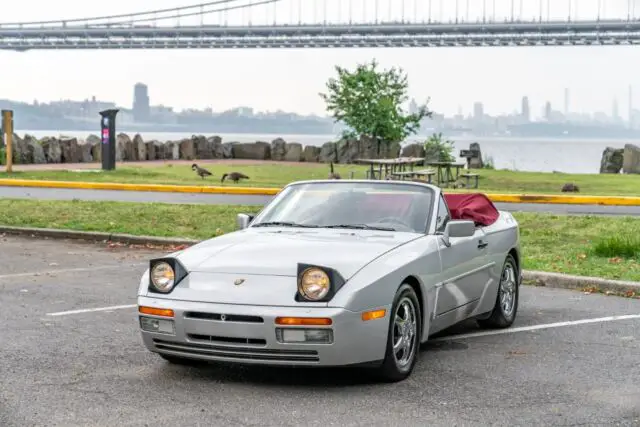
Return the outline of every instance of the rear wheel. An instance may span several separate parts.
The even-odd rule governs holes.
[[[382,378],[386,381],[395,382],[403,380],[410,375],[416,363],[419,350],[421,331],[421,315],[419,302],[416,293],[410,285],[402,284],[396,294],[390,316],[385,358],[379,372]]]
[[[482,327],[489,328],[505,328],[511,326],[515,320],[518,308],[519,294],[518,278],[519,276],[518,267],[512,255],[508,255],[505,261],[502,271],[495,304],[490,316],[486,319],[478,320],[478,324]]]

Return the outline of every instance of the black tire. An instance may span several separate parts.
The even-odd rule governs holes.
[[[159,356],[171,364],[179,365],[184,366],[194,366],[192,367],[204,365],[206,362],[198,360],[181,357],[177,356],[162,354],[157,353]]]
[[[512,325],[517,315],[519,300],[519,271],[518,266],[513,256],[509,254],[506,259],[502,269],[494,307],[490,315],[487,319],[477,320],[480,327],[487,328],[506,328]],[[505,311],[501,301],[504,294],[503,286],[503,282],[508,271],[513,275],[513,301],[511,305],[511,309]]]
[[[382,380],[389,382],[397,382],[406,379],[412,372],[418,358],[420,347],[422,327],[422,318],[419,301],[415,292],[410,285],[403,283],[399,288],[394,299],[389,318],[388,335],[387,339],[385,357],[382,365],[379,369],[379,374]],[[395,319],[397,313],[404,315],[406,307],[412,308],[415,319],[415,326],[413,334],[411,338],[411,344],[412,349],[408,352],[410,356],[406,362],[402,360],[398,361],[393,349],[394,337],[394,331],[396,330]],[[405,359],[403,355],[400,359]]]

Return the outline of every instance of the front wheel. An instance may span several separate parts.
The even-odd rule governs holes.
[[[421,315],[419,302],[416,294],[412,287],[404,283],[397,291],[391,311],[385,358],[380,369],[381,376],[385,381],[395,382],[403,380],[410,375],[416,363],[419,350],[421,331]]]
[[[478,320],[478,324],[482,327],[489,328],[506,328],[512,325],[516,317],[519,301],[518,268],[516,262],[512,255],[508,255],[505,261],[501,275],[494,307],[488,319]]]

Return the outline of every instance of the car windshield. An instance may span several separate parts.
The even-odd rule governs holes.
[[[341,181],[292,185],[283,191],[253,222],[252,227],[282,226],[315,228],[319,227],[384,230],[422,233],[426,232],[434,192],[426,187],[396,183],[377,182],[373,183]]]

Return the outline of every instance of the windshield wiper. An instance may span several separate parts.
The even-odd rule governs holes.
[[[324,228],[340,228],[363,229],[372,230],[389,231],[396,231],[396,229],[394,228],[382,227],[378,227],[372,226],[365,224],[335,224],[337,225],[332,225],[324,226]]]
[[[270,222],[264,222],[253,225],[253,227],[279,226],[292,227],[311,228],[315,228],[319,227],[315,225],[310,225],[300,224],[292,222],[274,221]]]

